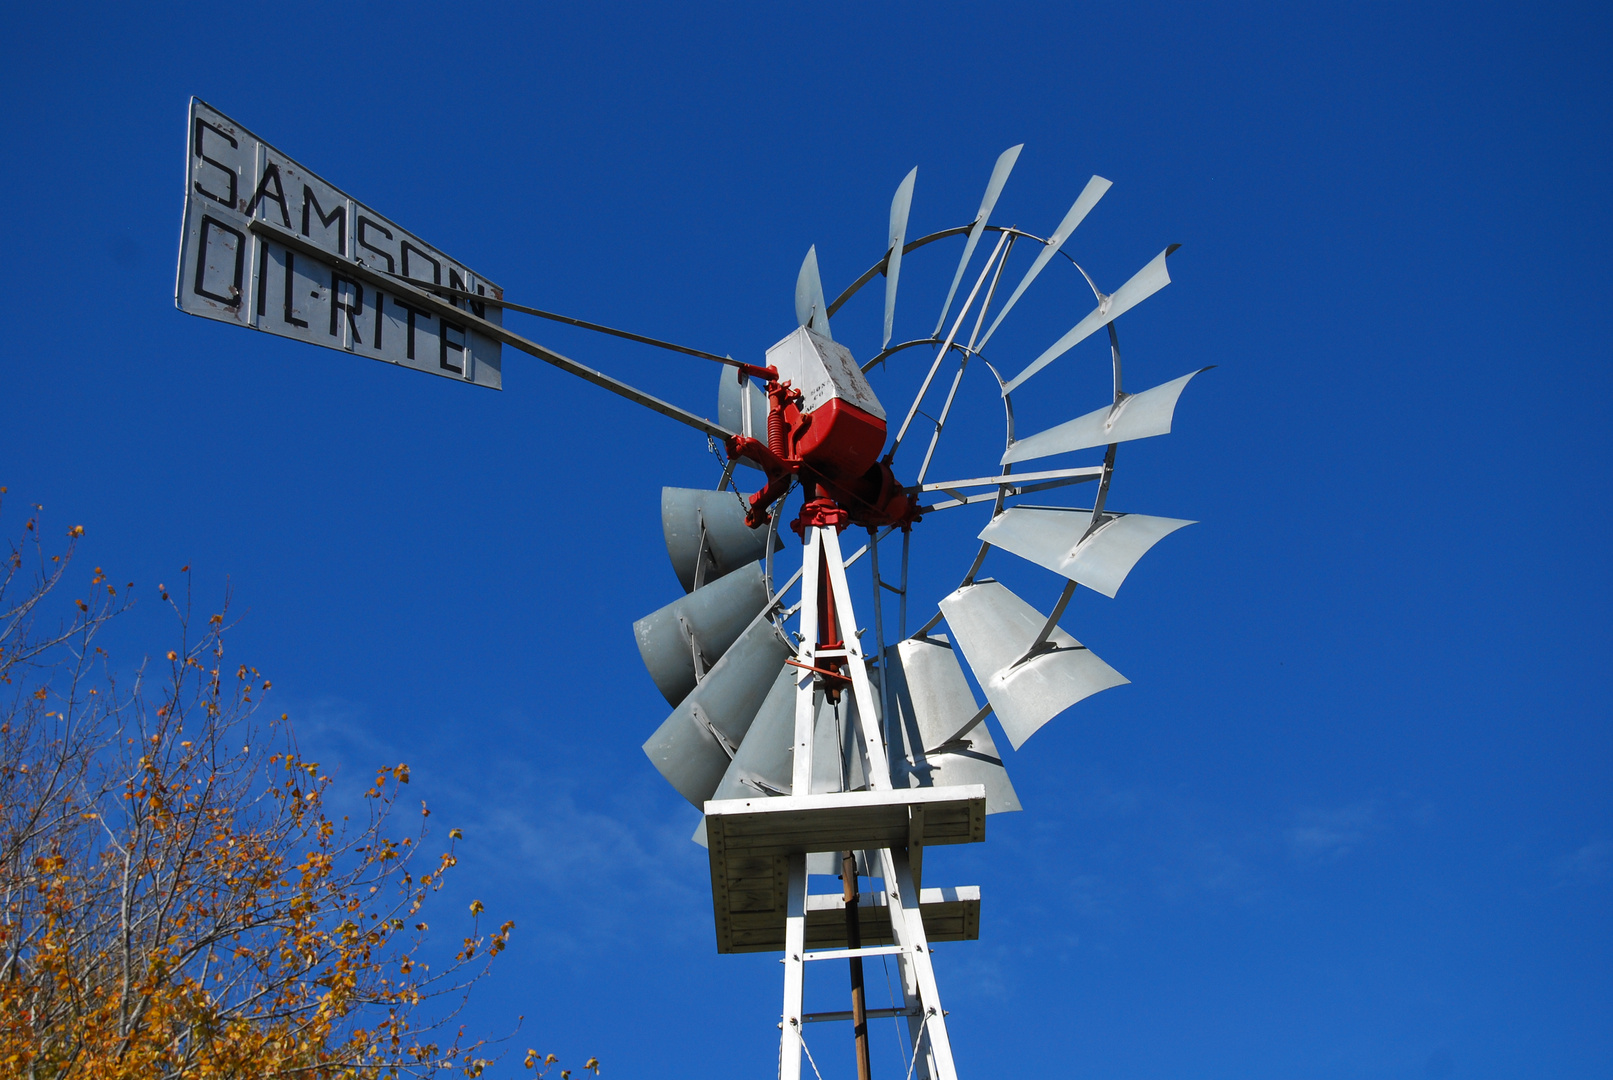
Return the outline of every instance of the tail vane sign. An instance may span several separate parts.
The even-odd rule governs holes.
[[[182,311],[495,389],[501,388],[501,344],[470,328],[415,305],[407,286],[393,293],[377,283],[381,274],[409,279],[419,287],[442,286],[502,299],[501,288],[336,188],[205,103],[192,98],[189,116],[185,202],[175,299]],[[468,313],[502,326],[502,307],[455,300]],[[292,233],[300,242],[293,249],[273,239],[276,233]],[[353,273],[355,263],[372,273]]]

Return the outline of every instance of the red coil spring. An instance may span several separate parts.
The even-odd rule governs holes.
[[[769,450],[776,456],[782,459],[785,455],[785,423],[783,415],[782,402],[778,400],[769,410],[767,426],[767,437]]]

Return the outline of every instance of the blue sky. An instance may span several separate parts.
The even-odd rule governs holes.
[[[1613,755],[1608,692],[1610,369],[1608,10],[1594,5],[609,7],[284,4],[258,8],[29,5],[7,17],[0,274],[12,302],[0,386],[0,473],[14,530],[21,500],[86,529],[85,558],[144,588],[124,659],[168,647],[151,587],[190,563],[199,590],[249,610],[234,648],[270,675],[306,746],[357,783],[377,762],[411,761],[415,789],[468,837],[455,906],[475,896],[519,926],[510,953],[465,1015],[473,1030],[501,1031],[526,1015],[514,1045],[602,1059],[610,1076],[768,1075],[775,1055],[780,970],[772,957],[715,955],[704,852],[686,840],[696,817],[638,750],[667,711],[633,649],[630,621],[678,595],[659,536],[659,487],[714,485],[718,471],[701,438],[510,351],[497,394],[182,315],[172,305],[188,97],[196,95],[527,302],[752,360],[793,326],[794,275],[812,243],[832,294],[881,256],[891,192],[918,165],[911,235],[968,221],[998,152],[1026,144],[993,220],[1047,234],[1092,173],[1115,184],[1066,248],[1109,290],[1172,242],[1172,286],[1120,321],[1131,390],[1215,363],[1184,395],[1173,435],[1122,447],[1112,508],[1200,520],[1150,553],[1114,601],[1082,590],[1063,625],[1133,680],[1054,721],[1008,763],[1026,811],[992,818],[986,844],[932,853],[926,879],[982,885],[982,939],[935,953],[962,1069],[1119,1078],[1592,1077],[1613,1072]],[[714,408],[715,375],[702,362],[511,316],[529,336],[702,412]],[[1002,332],[1004,363],[1025,362],[1091,306],[1050,270]],[[982,516],[924,523],[915,539],[915,605],[934,603],[963,575]],[[1034,429],[1098,406],[1107,374],[1091,349],[1063,359],[1023,407]],[[904,276],[897,332],[927,333],[959,247]],[[836,335],[861,357],[878,344],[873,294],[836,318]],[[963,426],[948,463],[991,469],[990,425]],[[1046,608],[1057,582],[1000,556],[1002,577]],[[846,1075],[849,1039],[815,1034],[819,1064]],[[808,988],[820,1007],[843,1008],[843,972]],[[896,1075],[896,1040],[875,1029],[875,1070]]]

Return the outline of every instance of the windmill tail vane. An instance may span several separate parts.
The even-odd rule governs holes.
[[[1104,293],[1063,248],[1111,185],[1093,176],[1048,238],[990,221],[1022,146],[998,157],[976,215],[968,223],[907,240],[917,169],[905,175],[892,201],[885,253],[832,303],[826,302],[815,248],[808,250],[794,289],[797,325],[755,364],[507,301],[498,287],[335,188],[202,102],[193,100],[187,138],[190,154],[176,303],[183,311],[498,389],[505,344],[722,441],[728,458],[717,488],[665,487],[660,504],[664,541],[683,595],[632,624],[643,664],[671,710],[642,746],[653,766],[702,814],[693,838],[708,847],[718,952],[783,952],[780,1077],[799,1080],[809,1024],[851,1022],[860,1076],[868,1077],[868,1020],[890,1017],[902,1031],[912,1076],[950,1080],[958,1075],[930,952],[933,943],[978,938],[982,903],[978,886],[924,884],[926,847],[983,841],[987,814],[1021,809],[992,728],[1015,749],[1074,703],[1128,680],[1059,625],[1079,585],[1111,598],[1145,553],[1190,521],[1109,509],[1119,444],[1170,433],[1180,395],[1204,367],[1134,394],[1123,389],[1117,320],[1169,283],[1168,247],[1112,293]],[[510,310],[722,363],[715,421],[648,394],[504,328]],[[1009,379],[983,352],[1033,282],[1060,258],[1090,286],[1096,306]],[[1012,393],[1103,328],[1114,387],[1098,407],[1026,437],[1015,434]],[[913,527],[933,513],[991,504],[959,586],[908,633]],[[960,395],[966,368],[978,357],[1007,423],[1002,455],[970,477],[935,482],[927,477]],[[952,236],[965,243],[931,333],[892,346],[903,260]],[[886,281],[878,350],[862,365],[830,329],[830,317],[877,275]],[[1051,571],[1063,585],[1047,613],[982,573],[995,550]],[[896,430],[866,374],[922,347],[930,362]],[[850,964],[852,1010],[812,1013],[803,1010],[807,966],[827,959]],[[894,959],[900,976],[889,1007],[868,1008],[860,966],[871,955]],[[783,506],[796,490],[802,501],[788,527],[800,540],[801,562],[781,584]],[[867,557],[871,648],[846,571]],[[1085,505],[1031,505],[1023,498],[1093,484]],[[1017,467],[1087,451],[1102,460],[1015,472]],[[1035,255],[1010,291],[1005,268],[1021,244]],[[848,555],[840,537],[855,526],[868,541]],[[759,474],[753,495],[739,495],[738,470]],[[298,188],[305,194],[300,233],[290,211]],[[811,891],[817,876],[839,877],[835,891]],[[1000,286],[1008,296],[988,322]]]

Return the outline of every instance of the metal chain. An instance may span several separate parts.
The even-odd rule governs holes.
[[[730,467],[729,460],[723,451],[719,449],[713,437],[707,434],[708,450],[723,466],[727,477],[726,490],[732,491],[743,510],[747,511],[751,508],[745,494],[740,490],[734,477],[736,472]]]

